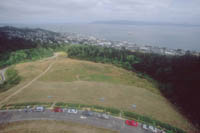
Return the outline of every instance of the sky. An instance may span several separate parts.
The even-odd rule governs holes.
[[[0,0],[0,22],[3,23],[64,23],[75,23],[90,22],[100,20],[120,20],[143,21],[166,22],[180,23],[195,24],[200,24],[200,0]]]

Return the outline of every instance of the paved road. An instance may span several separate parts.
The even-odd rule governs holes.
[[[52,112],[51,110],[47,110],[44,112],[27,112],[14,110],[12,111],[1,111],[0,114],[0,123],[14,122],[18,121],[31,120],[55,120],[68,121],[78,123],[91,125],[97,127],[98,127],[120,131],[120,133],[149,133],[141,128],[141,124],[137,127],[133,127],[125,125],[125,121],[124,120],[113,117],[110,117],[109,120],[104,119],[93,116],[88,117],[85,119],[81,119],[81,111],[78,112],[78,114],[69,114],[65,112]]]

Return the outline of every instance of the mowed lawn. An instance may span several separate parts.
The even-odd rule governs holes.
[[[69,122],[57,121],[53,121],[44,120],[40,121],[33,121],[15,122],[7,124],[1,124],[0,127],[0,133],[118,133],[117,131],[113,131],[106,129],[101,128],[97,128],[92,126],[80,124]]]
[[[10,99],[8,103],[38,102],[59,102],[76,103],[80,103],[94,105],[100,105],[109,107],[113,107],[117,108],[136,112],[140,114],[144,114],[152,117],[161,121],[169,123],[173,125],[184,129],[188,129],[192,128],[192,127],[183,116],[179,114],[175,108],[163,97],[155,86],[150,82],[144,79],[139,78],[135,73],[107,64],[95,63],[87,61],[83,61],[61,57],[58,58],[52,68],[43,76],[38,80],[18,94]],[[51,62],[56,60],[49,60],[45,61],[41,61],[18,64],[15,67],[23,78],[22,83],[18,87],[27,82],[36,75],[42,72]],[[136,103],[136,107],[134,110],[131,106]],[[17,87],[13,88],[17,90]],[[104,101],[100,100],[104,98]]]

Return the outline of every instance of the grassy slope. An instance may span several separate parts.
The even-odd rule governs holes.
[[[44,120],[46,121],[31,121],[19,122],[15,122],[13,123],[0,125],[0,129],[1,129],[0,133],[36,133],[36,132],[39,133],[90,133],[88,132],[97,133],[117,133],[117,131],[113,131],[106,129],[98,128],[91,126],[74,123],[70,122],[54,121],[50,121]]]
[[[161,96],[157,88],[155,88],[153,84],[143,79],[138,78],[136,74],[114,66],[106,64],[87,62],[89,61],[82,61],[64,58],[59,57],[58,59],[50,71],[39,80],[35,82],[29,87],[24,90],[16,96],[11,99],[8,103],[15,103],[36,101],[43,102],[52,102],[56,101],[59,102],[63,101],[64,102],[81,103],[97,105],[110,106],[118,108],[137,112],[138,113],[147,115],[157,119],[171,124],[184,129],[188,129],[191,127],[187,122],[170,104],[166,99]],[[41,61],[18,64],[15,68],[19,71],[19,73],[23,78],[23,82],[16,87],[10,90],[15,90],[33,78],[44,70],[52,60],[46,61]],[[5,92],[8,94],[0,94],[0,99],[12,92]],[[132,104],[136,104],[137,108],[133,110],[131,107]],[[104,102],[100,101],[100,98],[104,98],[106,100]],[[52,96],[52,98],[48,98],[48,96]]]

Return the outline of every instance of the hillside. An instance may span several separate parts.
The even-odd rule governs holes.
[[[156,87],[150,82],[144,79],[138,77],[136,73],[132,72],[107,64],[88,62],[90,61],[83,61],[67,58],[64,56],[60,56],[55,59],[50,59],[24,63],[18,64],[14,67],[19,73],[22,78],[21,83],[17,86],[7,91],[0,94],[0,100],[4,99],[17,91],[16,95],[14,95],[7,100],[4,104],[13,103],[36,102],[56,102],[79,103],[95,105],[101,105],[109,107],[113,107],[126,110],[132,111],[152,117],[161,121],[169,123],[173,125],[184,129],[188,129],[193,128],[160,93]],[[136,109],[132,108],[133,103],[137,105]],[[33,82],[23,89],[23,87],[29,83]],[[37,76],[37,80],[33,81]],[[39,78],[38,75],[42,75]],[[45,70],[48,68],[48,71]],[[100,99],[104,99],[103,101]]]
[[[60,34],[51,31],[40,29],[18,28],[12,27],[7,26],[5,27],[0,27],[0,54],[18,50],[23,49],[34,48],[38,46],[39,45],[43,45],[44,47],[47,43],[49,45],[54,43],[58,43],[59,39],[57,39]]]

